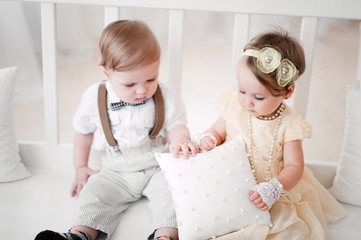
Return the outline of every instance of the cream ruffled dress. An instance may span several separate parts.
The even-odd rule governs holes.
[[[303,176],[299,183],[286,196],[282,196],[273,206],[270,211],[272,227],[256,225],[216,238],[226,240],[256,239],[303,240],[310,239],[314,240],[318,239],[322,240],[329,239],[327,223],[332,223],[344,217],[345,215],[345,210],[323,186],[319,182],[306,166]],[[279,128],[273,152],[273,159],[271,164],[270,177],[277,177],[283,167],[282,149],[285,142],[296,140],[300,140],[311,137],[312,133],[311,125],[290,107],[286,105]],[[256,174],[258,181],[264,181],[264,177],[266,173],[271,143],[277,120],[266,121],[251,117],[253,145],[252,150]],[[216,105],[220,114],[226,121],[226,142],[238,135],[247,136],[248,130],[248,123],[247,125],[248,114],[244,108],[240,105],[237,99],[237,92],[231,93],[223,93],[217,98]]]

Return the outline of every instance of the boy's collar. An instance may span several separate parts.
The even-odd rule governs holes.
[[[106,87],[108,94],[108,104],[109,106],[111,102],[118,102],[122,100],[117,96],[111,83],[112,82],[106,81]]]

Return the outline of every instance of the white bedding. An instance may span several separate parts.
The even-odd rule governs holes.
[[[348,214],[345,218],[338,222],[333,224],[328,225],[330,236],[330,240],[356,239],[360,239],[361,237],[361,207],[359,207],[347,204],[342,204],[345,208]]]
[[[73,174],[61,174],[48,171],[32,171],[32,177],[21,181],[3,184],[0,184],[0,239],[22,240],[27,239],[33,239],[38,232],[47,229],[51,229],[57,231],[67,231],[68,226],[75,200],[70,198],[69,193],[70,186],[73,180]],[[148,199],[142,199],[134,204],[125,212],[115,233],[112,240],[133,239],[138,240],[146,239],[151,231],[150,226],[151,217],[150,212],[147,206]],[[330,240],[356,239],[360,239],[361,233],[361,208],[346,204],[343,204],[348,214],[345,218],[334,224],[329,224]],[[311,168],[316,172],[320,171],[327,175],[320,175],[327,179],[329,175],[333,175],[335,171],[334,167],[325,168],[324,164],[317,165],[313,164]]]

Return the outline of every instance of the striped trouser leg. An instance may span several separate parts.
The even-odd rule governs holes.
[[[153,216],[153,229],[165,228],[166,227],[173,228],[177,228],[176,213],[175,215],[174,205],[170,191],[166,180],[163,173],[158,169],[158,171],[154,173],[150,180],[148,184],[145,188],[143,193],[149,200],[149,206]]]
[[[85,226],[101,231],[97,239],[108,239],[108,236],[112,234],[116,228],[119,222],[120,214],[129,207],[130,204],[139,199],[142,195],[142,191],[148,180],[145,176],[143,172],[130,173],[122,172],[116,172],[108,169],[104,169],[99,173],[91,176],[81,192],[77,202],[73,217],[72,226]]]

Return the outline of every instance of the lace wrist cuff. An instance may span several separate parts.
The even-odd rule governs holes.
[[[268,206],[268,209],[270,209],[274,203],[278,200],[284,191],[283,190],[283,185],[275,178],[273,178],[269,180],[271,181],[259,183],[251,189],[258,192],[262,198],[263,202]]]

